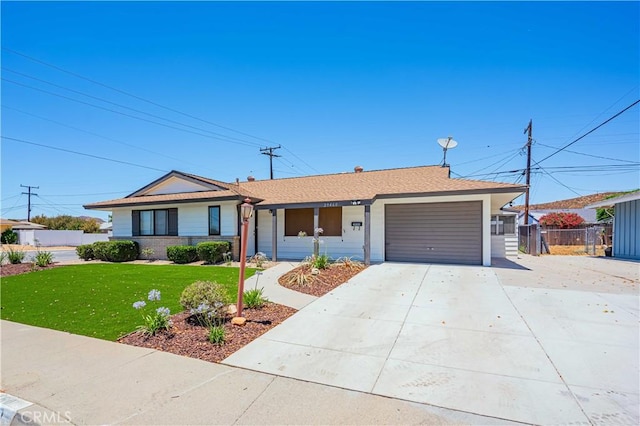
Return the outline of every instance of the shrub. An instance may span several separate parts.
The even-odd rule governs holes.
[[[122,262],[136,260],[139,252],[137,243],[133,241],[125,241],[101,241],[93,243],[92,247],[94,256],[97,259],[110,262]]]
[[[51,252],[45,251],[38,251],[34,257],[34,262],[37,266],[41,267],[45,267],[53,263],[53,255]]]
[[[9,261],[9,263],[14,264],[21,264],[24,259],[26,255],[27,254],[23,251],[19,250],[15,250],[10,248],[7,253],[7,257]]]
[[[312,267],[319,269],[325,269],[329,266],[330,260],[329,256],[325,254],[321,254],[323,255],[312,256],[310,260],[310,263]]]
[[[141,255],[148,260],[150,261],[154,260],[152,258],[155,253],[155,250],[152,248],[148,247],[141,250]]]
[[[355,260],[351,257],[349,257],[345,256],[345,257],[337,259],[335,263],[343,265],[345,268],[353,270],[359,270],[364,269],[365,266],[361,261]]]
[[[8,256],[7,258],[7,253],[4,251],[0,251],[0,265],[6,264],[4,263],[7,262]]]
[[[0,234],[0,242],[4,244],[16,244],[18,240],[18,236],[16,232],[11,229],[6,230]]]
[[[254,288],[243,293],[244,304],[247,308],[256,309],[263,307],[268,300],[263,294],[263,288],[257,289],[259,288]]]
[[[175,246],[168,246],[166,250],[167,258],[175,263],[180,264],[184,264],[194,262],[198,260],[198,254],[197,250],[195,246],[181,245],[177,245]]]
[[[251,258],[250,262],[251,262],[255,263],[257,268],[262,268],[264,263],[268,260],[267,256],[263,253],[262,252],[258,252]]]
[[[227,305],[229,303],[229,299],[224,287],[219,283],[207,281],[196,281],[185,288],[182,293],[180,299],[180,303],[184,309],[190,311],[191,314],[205,315],[218,318],[223,316]]]
[[[230,251],[230,243],[225,241],[212,241],[208,242],[202,242],[197,244],[196,246],[198,258],[206,263],[210,264],[214,264],[222,261],[223,257],[226,252]]]
[[[216,326],[213,326],[209,328],[209,336],[208,336],[210,343],[212,343],[220,346],[220,345],[224,344],[225,340],[225,331],[224,326],[220,325]]]
[[[545,226],[553,226],[558,227],[562,229],[567,229],[574,228],[578,226],[584,222],[584,218],[575,213],[557,212],[553,212],[545,215],[540,218],[540,223]]]
[[[86,261],[91,260],[95,258],[92,244],[84,244],[86,245],[81,245],[77,247],[76,248],[76,252],[79,258]]]

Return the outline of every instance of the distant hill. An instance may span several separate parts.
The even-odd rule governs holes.
[[[569,199],[537,204],[531,204],[529,208],[532,210],[544,210],[567,209],[582,209],[589,205],[603,200],[607,198],[622,193],[620,192],[605,192],[603,193],[599,193]],[[524,210],[524,205],[512,206],[513,209]]]
[[[78,216],[78,218],[85,220],[89,219],[93,219],[99,224],[105,223],[105,221],[103,219],[95,217],[87,216]]]

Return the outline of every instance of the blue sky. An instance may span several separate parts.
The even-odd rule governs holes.
[[[446,156],[454,176],[519,183],[524,179],[517,171],[526,165],[524,127],[533,119],[533,161],[541,160],[639,99],[639,2],[421,2],[391,3],[285,2],[281,3],[159,2],[2,2],[2,157],[1,216],[7,218],[26,218],[26,198],[20,184],[39,186],[31,215],[85,214],[106,218],[106,214],[83,210],[83,203],[122,197],[173,169],[228,181],[269,177],[268,159],[258,148],[282,144],[273,165],[276,178],[351,171],[355,165],[377,169],[439,164],[443,154],[435,139],[452,135],[460,144]],[[611,190],[628,190],[640,187],[639,105],[635,106],[598,130],[541,163],[532,175],[532,202],[542,202]],[[70,150],[135,165],[76,155]]]

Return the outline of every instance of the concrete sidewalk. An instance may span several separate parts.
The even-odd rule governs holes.
[[[176,424],[494,424],[505,424],[499,420],[441,408],[259,373],[148,349],[135,347],[1,320],[1,370],[0,387],[5,394],[0,394],[0,403],[16,396],[33,404],[22,408],[10,424],[66,423],[79,424],[134,424],[153,425]]]
[[[317,297],[288,289],[279,285],[278,278],[298,266],[300,262],[279,262],[279,263],[263,271],[258,271],[255,275],[245,280],[245,290],[256,288],[263,288],[263,294],[272,302],[291,307],[295,309],[299,310],[306,306],[317,299]]]

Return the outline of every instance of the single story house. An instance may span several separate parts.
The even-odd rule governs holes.
[[[586,207],[594,209],[602,207],[614,206],[613,231],[613,248],[612,252],[614,257],[640,260],[640,191],[639,191],[591,204]]]
[[[7,230],[12,228],[20,222],[8,219],[4,219],[0,218],[0,233],[2,233]]]
[[[368,262],[401,261],[490,265],[494,246],[504,244],[504,227],[494,226],[504,214],[500,208],[525,192],[523,185],[450,178],[449,167],[433,166],[368,171],[356,166],[354,172],[257,181],[251,177],[242,182],[228,183],[177,171],[170,172],[124,198],[87,204],[85,208],[112,212],[113,239],[133,239],[143,248],[152,247],[157,257],[165,256],[166,246],[212,240],[231,241],[234,258],[238,258],[241,227],[239,206],[248,197],[256,209],[249,225],[247,255],[262,252],[272,259],[303,259],[312,253],[314,231],[321,227],[321,252],[335,258],[347,256]]]

